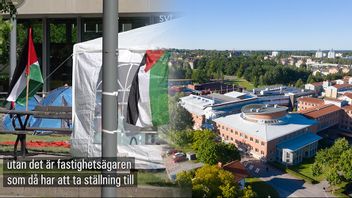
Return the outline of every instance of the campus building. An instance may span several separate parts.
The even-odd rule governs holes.
[[[336,126],[339,124],[341,117],[342,110],[338,106],[331,104],[325,104],[307,109],[300,111],[299,112],[305,116],[310,119],[316,120],[318,124],[317,125],[317,132],[324,130],[331,127]]]
[[[202,129],[206,128],[209,129],[213,129],[212,119],[222,116],[228,115],[234,113],[240,112],[241,108],[245,105],[250,104],[257,103],[257,98],[250,94],[241,93],[237,92],[231,92],[224,95],[215,93],[206,95],[195,95],[191,94],[191,95],[180,98],[180,103],[187,111],[191,113],[194,123],[193,129]]]
[[[299,98],[298,101],[297,107],[297,111],[300,111],[308,109],[319,106],[324,104],[324,100],[315,98],[307,97],[301,97],[303,98]]]
[[[271,161],[276,160],[282,163],[290,165],[300,163],[304,158],[308,158],[314,156],[317,150],[318,141],[322,138],[315,134],[317,130],[317,121],[309,119],[300,114],[290,113],[287,112],[288,108],[286,107],[275,105],[251,104],[243,107],[240,113],[225,116],[214,119],[216,130],[225,142],[234,144],[242,151],[250,153],[256,158]]]
[[[34,34],[34,42],[40,64],[42,68],[43,78],[45,79],[44,86],[45,91],[51,90],[66,83],[70,85],[72,80],[72,60],[71,56],[74,44],[103,36],[102,35],[102,22],[103,0],[26,0],[18,9],[17,20],[13,20],[14,28],[17,32],[18,37],[17,42],[17,48],[20,49],[25,41],[24,36],[26,33],[28,26],[32,26]],[[173,19],[177,16],[173,9],[174,0],[119,0],[119,17],[119,31],[125,31]],[[11,61],[10,74],[12,74],[16,64]],[[10,42],[16,44],[12,38]],[[9,17],[7,14],[3,17]]]

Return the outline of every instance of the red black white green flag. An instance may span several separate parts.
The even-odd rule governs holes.
[[[170,52],[159,50],[147,50],[138,70],[137,71],[132,82],[128,101],[127,114],[127,123],[141,127],[156,126],[167,124],[169,120],[168,99],[168,63],[170,56]]]
[[[33,29],[29,28],[28,33],[28,39],[23,49],[20,57],[20,61],[16,68],[12,79],[10,85],[10,93],[7,99],[7,101],[15,102],[21,105],[25,105],[26,103],[27,78],[29,78],[29,83],[28,96],[29,98],[33,97],[36,93],[41,87],[43,83],[43,80],[41,71],[37,56],[34,45],[32,37],[32,30]]]

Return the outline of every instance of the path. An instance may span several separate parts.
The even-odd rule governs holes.
[[[325,181],[318,184],[313,185],[308,183],[303,180],[296,178],[273,167],[267,165],[258,160],[246,158],[245,157],[242,161],[246,168],[252,176],[257,177],[261,179],[269,184],[276,189],[281,197],[335,197],[329,193],[324,191],[322,187],[328,187],[328,183]],[[269,167],[267,172],[266,167]]]

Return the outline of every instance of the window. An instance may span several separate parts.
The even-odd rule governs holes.
[[[238,133],[239,132],[235,131],[235,135],[238,135]]]
[[[230,137],[226,136],[226,140],[230,139],[228,138]]]
[[[262,141],[261,140],[261,145],[264,146],[266,144]]]
[[[243,137],[243,135],[244,134],[240,133],[240,137]]]
[[[233,129],[231,129],[231,133],[233,133]]]
[[[255,139],[255,143],[259,143],[259,140],[257,139]]]
[[[255,148],[255,152],[259,152],[259,149],[257,148]]]
[[[253,139],[254,138],[250,137],[250,141],[253,141]]]
[[[233,138],[231,137],[232,142],[233,140]]]
[[[249,136],[245,135],[245,139],[248,139],[248,137]]]
[[[222,137],[224,137],[224,134],[221,134]]]
[[[261,154],[264,155],[264,151],[261,151]]]

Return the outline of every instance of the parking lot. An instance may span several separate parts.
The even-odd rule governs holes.
[[[174,162],[172,156],[174,155],[164,156],[164,162],[167,174],[168,174],[169,177],[173,182],[176,178],[176,174],[183,171],[187,171],[199,168],[203,166],[203,163],[192,161],[188,160],[180,162]]]

